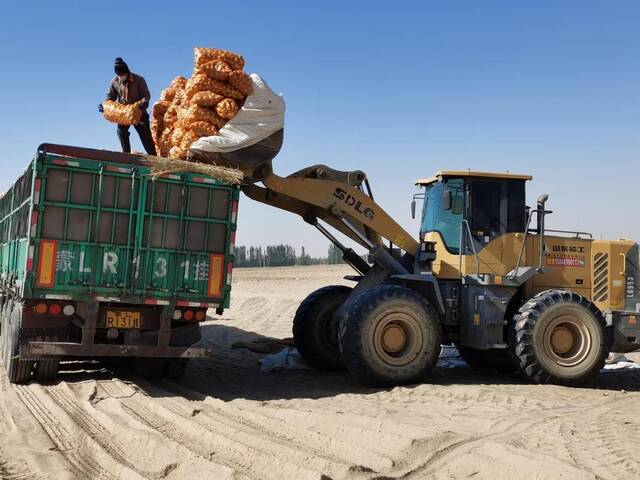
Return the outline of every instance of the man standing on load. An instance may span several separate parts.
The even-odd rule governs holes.
[[[147,109],[150,99],[150,93],[145,80],[142,76],[132,73],[127,65],[121,57],[115,59],[114,71],[116,75],[111,82],[109,92],[107,93],[106,100],[116,101],[123,104],[132,104],[141,100],[143,101],[139,104],[142,111],[142,116],[139,122],[134,126],[148,155],[157,155],[150,128],[150,121]],[[124,153],[131,153],[129,125],[117,125],[117,133]],[[102,113],[103,108],[102,104],[99,104],[98,110]]]

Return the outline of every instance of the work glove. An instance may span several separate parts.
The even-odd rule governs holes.
[[[99,103],[98,108],[99,113],[103,113],[104,111],[104,109],[102,103]]]

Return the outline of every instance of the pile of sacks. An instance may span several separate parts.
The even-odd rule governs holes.
[[[142,100],[132,104],[124,104],[109,100],[102,101],[104,119],[119,125],[127,125],[131,126],[141,121],[142,111],[140,107]]]
[[[236,115],[248,95],[253,94],[253,80],[243,71],[244,61],[242,56],[228,51],[212,48],[195,48],[195,69],[191,78],[177,77],[172,81],[169,87],[162,91],[160,99],[153,107],[151,129],[157,151],[160,156],[176,159],[185,159],[192,143],[202,137],[214,136],[231,119]]]

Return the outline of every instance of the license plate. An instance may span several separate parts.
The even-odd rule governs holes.
[[[107,328],[135,329],[140,328],[140,319],[141,317],[140,312],[120,311],[107,311],[106,318]]]

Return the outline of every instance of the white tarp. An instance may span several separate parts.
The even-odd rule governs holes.
[[[257,143],[283,128],[284,124],[285,103],[282,97],[274,93],[263,79],[255,73],[250,75],[253,82],[253,93],[247,97],[244,104],[236,115],[220,129],[217,136],[203,137],[192,144],[190,150],[196,152],[216,152],[225,153],[248,147]]]

